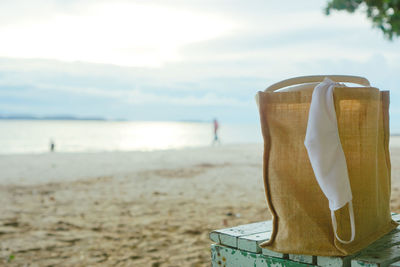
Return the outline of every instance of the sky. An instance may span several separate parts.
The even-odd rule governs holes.
[[[116,119],[165,121],[170,120],[200,120],[209,121],[216,117],[222,122],[257,123],[259,119],[253,95],[275,82],[297,76],[321,74],[336,74],[357,75],[367,77],[373,86],[392,92],[390,112],[392,131],[400,132],[400,40],[388,41],[378,29],[374,29],[362,12],[351,14],[334,11],[329,17],[324,14],[325,0],[294,1],[180,0],[127,1],[81,0],[26,0],[0,1],[0,115],[26,114],[40,116],[67,115]]]

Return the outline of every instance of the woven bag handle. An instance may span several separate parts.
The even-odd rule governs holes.
[[[313,76],[303,76],[287,79],[274,84],[268,87],[265,91],[272,92],[279,89],[290,86],[299,84],[310,83],[315,83],[322,82],[324,79],[326,77],[330,79],[335,82],[348,82],[362,85],[366,86],[370,86],[370,83],[366,78],[357,76],[341,75],[315,75]]]

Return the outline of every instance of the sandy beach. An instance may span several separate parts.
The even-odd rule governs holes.
[[[34,155],[0,155],[0,265],[15,266],[201,266],[210,266],[209,240],[208,234],[210,230],[269,219],[262,182],[262,144],[255,145],[226,145],[213,147],[147,152],[67,153],[50,153]],[[392,169],[392,210],[400,213],[400,149],[394,147],[391,151]]]

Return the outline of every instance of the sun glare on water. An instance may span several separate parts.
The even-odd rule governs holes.
[[[111,151],[146,151],[170,149],[179,149],[187,147],[207,146],[211,144],[212,138],[212,128],[210,123],[203,123],[165,122],[128,122],[106,121],[19,121],[0,121],[0,128],[7,130],[0,132],[0,154],[27,153],[41,153],[49,151],[49,143],[51,139],[55,143],[55,152],[88,152]]]
[[[211,143],[211,127],[207,124],[190,123],[168,122],[144,122],[140,123],[138,122],[129,126],[120,131],[121,137],[119,147],[127,149],[126,148],[146,150],[163,149],[172,149],[185,147],[206,145]]]

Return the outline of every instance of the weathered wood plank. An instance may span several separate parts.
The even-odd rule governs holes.
[[[361,254],[369,253],[371,251],[380,251],[385,249],[396,245],[400,245],[400,229],[394,229],[392,231],[373,243],[363,250],[362,250]]]
[[[290,261],[286,259],[283,259],[265,256],[265,255],[248,252],[241,251],[237,249],[227,247],[214,244],[211,247],[212,267],[219,267],[223,266],[230,267],[245,267],[250,266],[265,267],[269,266],[278,267],[285,267],[308,266],[308,265],[297,262]]]
[[[361,264],[375,266],[381,265],[380,259],[373,261],[369,255],[374,255],[372,256],[380,258],[376,253],[380,251],[384,251],[385,255],[389,257],[389,261],[383,261],[383,265],[388,264],[394,260],[396,260],[396,257],[393,258],[391,252],[396,253],[395,245],[400,245],[400,227],[394,230],[384,237],[374,243],[358,254],[345,257],[324,257],[320,256],[316,257],[304,255],[292,255],[284,254],[265,249],[260,249],[259,244],[270,238],[270,236],[272,229],[272,221],[266,221],[264,222],[254,223],[230,228],[217,230],[210,233],[210,239],[216,243],[239,249],[244,252],[251,252],[264,255],[266,257],[272,257],[292,260],[309,264],[317,264],[320,266],[344,266],[346,267],[351,265],[358,266]],[[392,219],[395,221],[400,222],[400,214],[392,213]],[[400,248],[397,248],[397,253],[400,254]]]
[[[293,261],[309,264],[317,263],[316,262],[316,258],[314,262],[314,256],[309,255],[305,255],[289,254],[289,259]]]
[[[356,255],[352,255],[344,257],[333,257],[321,256],[317,256],[317,265],[323,267],[347,267],[351,266],[351,260],[359,254],[354,254]]]
[[[400,222],[400,214],[394,214],[396,215],[392,215],[392,220],[397,221],[395,222]]]
[[[259,233],[255,234],[238,237],[238,249],[245,251],[257,253],[261,253],[261,249],[259,246],[259,244],[267,240],[271,237],[271,230],[267,232]]]
[[[368,253],[364,254],[364,253],[360,256],[359,256],[352,260],[352,264],[351,265],[352,267],[365,266],[375,266],[380,267],[389,266],[390,264],[400,260],[400,256],[399,251],[400,251],[400,247],[398,244],[397,246],[391,247],[381,251],[372,251]]]
[[[360,252],[351,262],[351,266],[387,266],[391,263],[400,260],[400,229],[398,228],[392,231],[375,242]]]
[[[209,234],[209,238],[214,242],[218,244],[220,243],[219,234],[216,232],[212,232]]]
[[[345,257],[327,257],[317,256],[317,262],[318,266],[346,266],[355,265],[356,263],[351,263],[352,259],[357,257],[357,256],[372,252],[376,252],[381,251],[396,245],[400,245],[400,229],[398,228],[392,231],[363,250],[359,253]],[[393,220],[400,220],[400,216],[396,215],[392,216]],[[374,265],[373,261],[368,263]],[[355,258],[355,262],[358,260]],[[398,253],[400,254],[400,249]]]
[[[236,248],[238,247],[238,238],[242,236],[244,236],[271,231],[272,227],[272,221],[262,221],[264,222],[253,223],[245,225],[242,225],[235,227],[223,229],[213,231],[210,233],[217,233],[219,237],[219,244],[220,244]]]
[[[261,253],[266,256],[280,258],[284,259],[288,259],[288,254],[285,254],[278,252],[273,251],[268,249],[262,248],[262,249]]]

